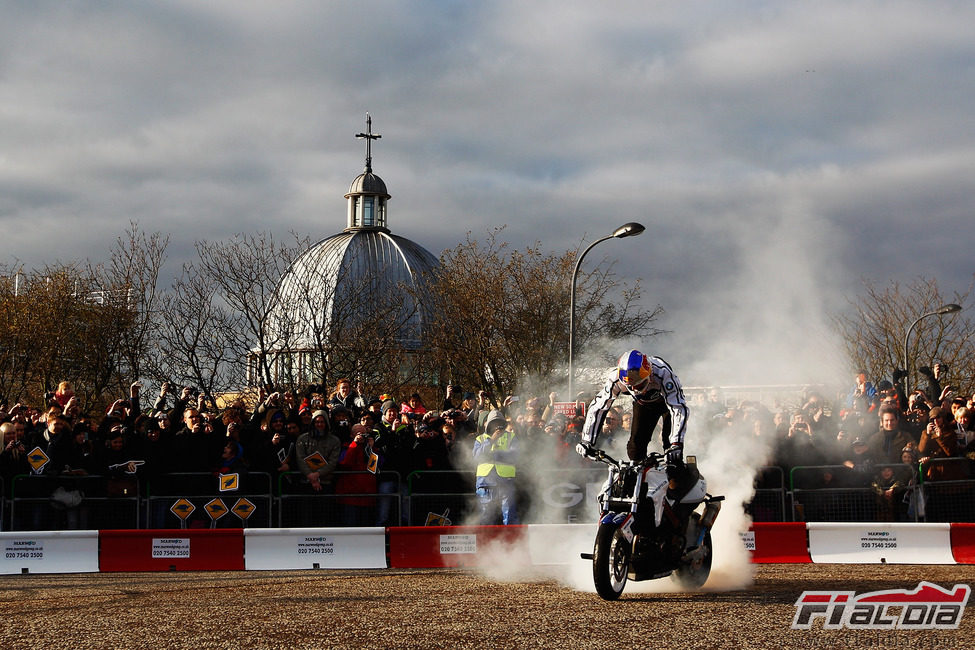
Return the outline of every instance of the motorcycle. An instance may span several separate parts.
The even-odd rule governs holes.
[[[685,589],[701,588],[710,574],[712,555],[711,529],[725,497],[708,495],[705,480],[697,469],[695,456],[688,456],[680,485],[668,478],[665,454],[652,453],[640,461],[616,460],[601,450],[580,445],[577,451],[590,459],[608,465],[609,476],[598,497],[601,514],[592,554],[582,553],[581,558],[593,561],[593,577],[597,593],[607,601],[620,598],[628,579],[636,581],[658,579],[669,575]]]

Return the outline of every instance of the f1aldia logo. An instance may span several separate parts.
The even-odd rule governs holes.
[[[791,629],[811,629],[815,620],[822,617],[824,629],[900,629],[904,630],[955,629],[959,627],[970,592],[968,584],[957,584],[949,591],[935,584],[923,581],[913,590],[889,590],[869,592],[858,595],[851,591],[804,591],[794,605],[797,609]]]

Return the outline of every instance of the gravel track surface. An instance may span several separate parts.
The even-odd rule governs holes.
[[[460,570],[409,570],[97,574],[0,576],[0,648],[144,648],[470,647],[647,648],[857,648],[861,647],[960,648],[975,646],[975,610],[965,615],[958,631],[878,631],[790,630],[796,600],[802,591],[840,589],[861,592],[895,588],[913,588],[923,579],[948,588],[957,583],[975,584],[975,566],[863,565],[758,565],[752,587],[735,591],[686,593],[638,593],[629,586],[619,602],[604,602],[593,593],[578,592],[551,581],[497,582]]]

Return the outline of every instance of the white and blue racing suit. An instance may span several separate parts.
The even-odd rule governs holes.
[[[610,378],[588,407],[581,438],[584,444],[594,447],[606,415],[620,393],[628,392],[633,398],[634,404],[630,434],[627,444],[627,455],[632,460],[641,460],[647,456],[647,449],[658,421],[663,417],[662,434],[662,446],[664,450],[673,445],[683,445],[688,412],[680,382],[669,364],[659,357],[646,356],[652,367],[652,373],[646,388],[638,393],[632,391],[625,383],[614,377]]]

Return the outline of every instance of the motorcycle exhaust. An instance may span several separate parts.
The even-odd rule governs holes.
[[[722,497],[709,497],[703,514],[700,520],[700,528],[697,540],[695,546],[699,547],[703,542],[705,536],[712,527],[721,508],[721,503],[724,499],[723,495]]]

